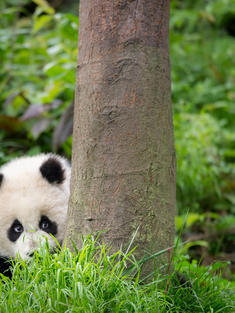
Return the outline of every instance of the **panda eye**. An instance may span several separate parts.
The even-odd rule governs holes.
[[[16,225],[13,227],[13,229],[15,233],[19,233],[23,232],[23,226],[20,224]]]
[[[46,215],[42,215],[39,223],[39,228],[49,234],[52,234],[54,237],[57,233],[57,226],[56,222],[51,221]]]
[[[17,219],[16,218],[10,227],[7,232],[7,236],[10,241],[14,242],[20,237],[24,230],[24,228],[20,221]]]
[[[39,224],[39,228],[43,230],[44,231],[48,232],[51,225],[51,223],[48,217],[46,216],[42,216],[40,221]]]
[[[43,221],[41,224],[41,229],[47,229],[49,227],[49,223],[47,221]]]

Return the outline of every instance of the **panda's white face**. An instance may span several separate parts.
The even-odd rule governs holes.
[[[24,259],[29,258],[38,247],[45,242],[47,237],[50,248],[56,247],[56,243],[51,234],[61,243],[64,238],[69,196],[70,168],[66,160],[56,155],[50,154],[41,154],[34,157],[25,157],[14,160],[0,168],[0,256],[9,257],[15,257],[19,255]]]

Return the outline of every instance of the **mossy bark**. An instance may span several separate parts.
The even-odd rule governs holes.
[[[135,252],[137,258],[172,246],[174,234],[175,198],[175,157],[171,100],[168,34],[169,14],[169,0],[80,0],[80,21],[78,59],[73,141],[71,193],[67,237],[79,245],[81,241],[81,235],[103,230],[102,239],[115,251],[127,245],[138,228],[134,244],[138,246]],[[147,272],[153,269],[149,266]]]

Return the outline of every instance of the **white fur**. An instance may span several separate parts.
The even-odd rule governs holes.
[[[14,258],[18,254],[24,259],[43,242],[44,242],[46,237],[51,248],[57,245],[54,240],[50,235],[39,229],[39,222],[42,215],[46,215],[52,221],[57,222],[57,233],[55,237],[60,243],[64,238],[69,196],[70,172],[70,166],[67,161],[63,158],[53,154],[41,154],[31,157],[24,157],[18,158],[8,163],[0,168],[0,172],[4,175],[2,183],[0,187],[0,255]],[[65,175],[65,180],[60,184],[53,183],[51,184],[43,177],[40,171],[40,167],[50,156],[59,160],[63,167]],[[11,242],[7,236],[7,232],[15,219],[18,219],[24,227],[24,231],[16,242]]]

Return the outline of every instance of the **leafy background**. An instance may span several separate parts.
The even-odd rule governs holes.
[[[171,0],[170,39],[172,71],[172,91],[177,159],[177,203],[179,215],[176,219],[177,231],[182,232],[181,239],[193,241],[184,246],[183,253],[187,253],[189,259],[195,259],[206,265],[216,260],[228,261],[223,274],[229,279],[234,272],[235,248],[234,242],[235,208],[235,105],[235,69],[234,65],[235,45],[234,41],[235,31],[235,4],[233,0],[204,0],[189,1]],[[1,0],[0,5],[1,18],[0,25],[0,165],[15,157],[27,154],[32,155],[53,150],[52,140],[59,122],[63,113],[73,102],[75,83],[75,75],[77,52],[78,24],[77,9],[79,1],[54,1],[50,1],[51,6],[44,0]],[[72,139],[71,136],[57,148],[57,152],[61,153],[70,158]]]

